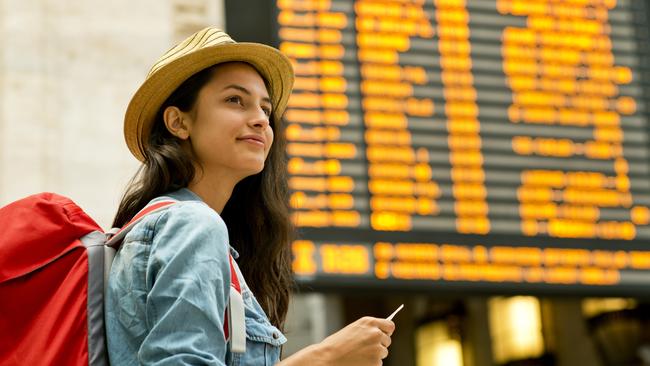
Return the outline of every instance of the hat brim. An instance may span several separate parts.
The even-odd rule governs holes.
[[[128,148],[139,161],[145,161],[145,147],[158,111],[167,98],[187,79],[201,70],[221,63],[237,61],[247,63],[253,66],[267,82],[274,111],[274,122],[278,125],[287,104],[293,84],[293,70],[289,59],[276,49],[262,44],[241,42],[241,43],[222,44],[201,49],[181,57],[165,65],[153,73],[138,89],[129,104],[126,112],[124,124],[124,133]]]

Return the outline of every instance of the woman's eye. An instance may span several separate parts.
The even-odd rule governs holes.
[[[227,98],[227,102],[235,103],[240,104],[242,104],[242,101],[240,97],[238,96],[232,96]]]
[[[272,112],[270,108],[266,107],[262,107],[263,110],[267,117],[270,117],[271,116],[271,112]]]

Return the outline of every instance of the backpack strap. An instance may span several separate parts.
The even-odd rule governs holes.
[[[226,341],[230,344],[232,352],[239,353],[245,353],[246,347],[245,312],[243,298],[241,294],[241,287],[238,274],[234,267],[232,255],[229,254],[229,263],[231,275],[230,292],[229,300],[225,312],[225,319],[223,327]],[[116,252],[125,237],[131,229],[145,217],[150,214],[162,211],[170,207],[178,201],[172,200],[165,200],[146,206],[125,225],[121,229],[115,228],[107,232],[108,239],[104,247],[105,253],[104,273],[105,279],[104,283],[106,288],[111,266]]]
[[[243,298],[241,292],[241,288],[237,272],[234,267],[232,255],[229,255],[229,260],[231,275],[231,280],[229,302],[225,312],[224,332],[226,341],[230,343],[232,353],[245,353],[246,349],[246,336],[245,313]]]
[[[106,234],[110,235],[110,239],[107,241],[106,245],[112,248],[117,249],[128,232],[138,223],[146,216],[153,213],[165,210],[178,201],[168,200],[166,201],[162,201],[149,205],[144,208],[137,214],[125,225],[120,229],[112,229]]]

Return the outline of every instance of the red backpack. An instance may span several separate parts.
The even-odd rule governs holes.
[[[128,231],[146,215],[169,207],[174,201],[159,202],[146,207],[108,241],[100,226],[70,199],[53,193],[41,193],[14,202],[0,209],[0,227],[2,231],[0,238],[0,365],[64,365],[69,366],[108,365],[104,320],[104,296],[105,284],[115,250]],[[228,329],[232,330],[230,343],[233,352],[243,352],[245,348],[245,333],[243,313],[238,277],[231,262],[231,298],[224,328],[228,340]],[[244,349],[240,348],[242,336],[244,340]]]

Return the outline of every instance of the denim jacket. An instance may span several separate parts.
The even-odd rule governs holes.
[[[219,215],[188,189],[182,189],[167,195],[179,202],[166,210],[148,215],[129,232],[115,258],[109,276],[106,300],[106,323],[110,364],[121,366],[140,365],[273,365],[279,361],[280,346],[287,341],[283,334],[269,322],[268,318],[246,284],[237,265],[233,262],[240,279],[245,308],[247,348],[244,354],[231,353],[224,338],[223,323],[230,285],[229,251],[237,259],[237,253],[229,245],[227,228]]]

